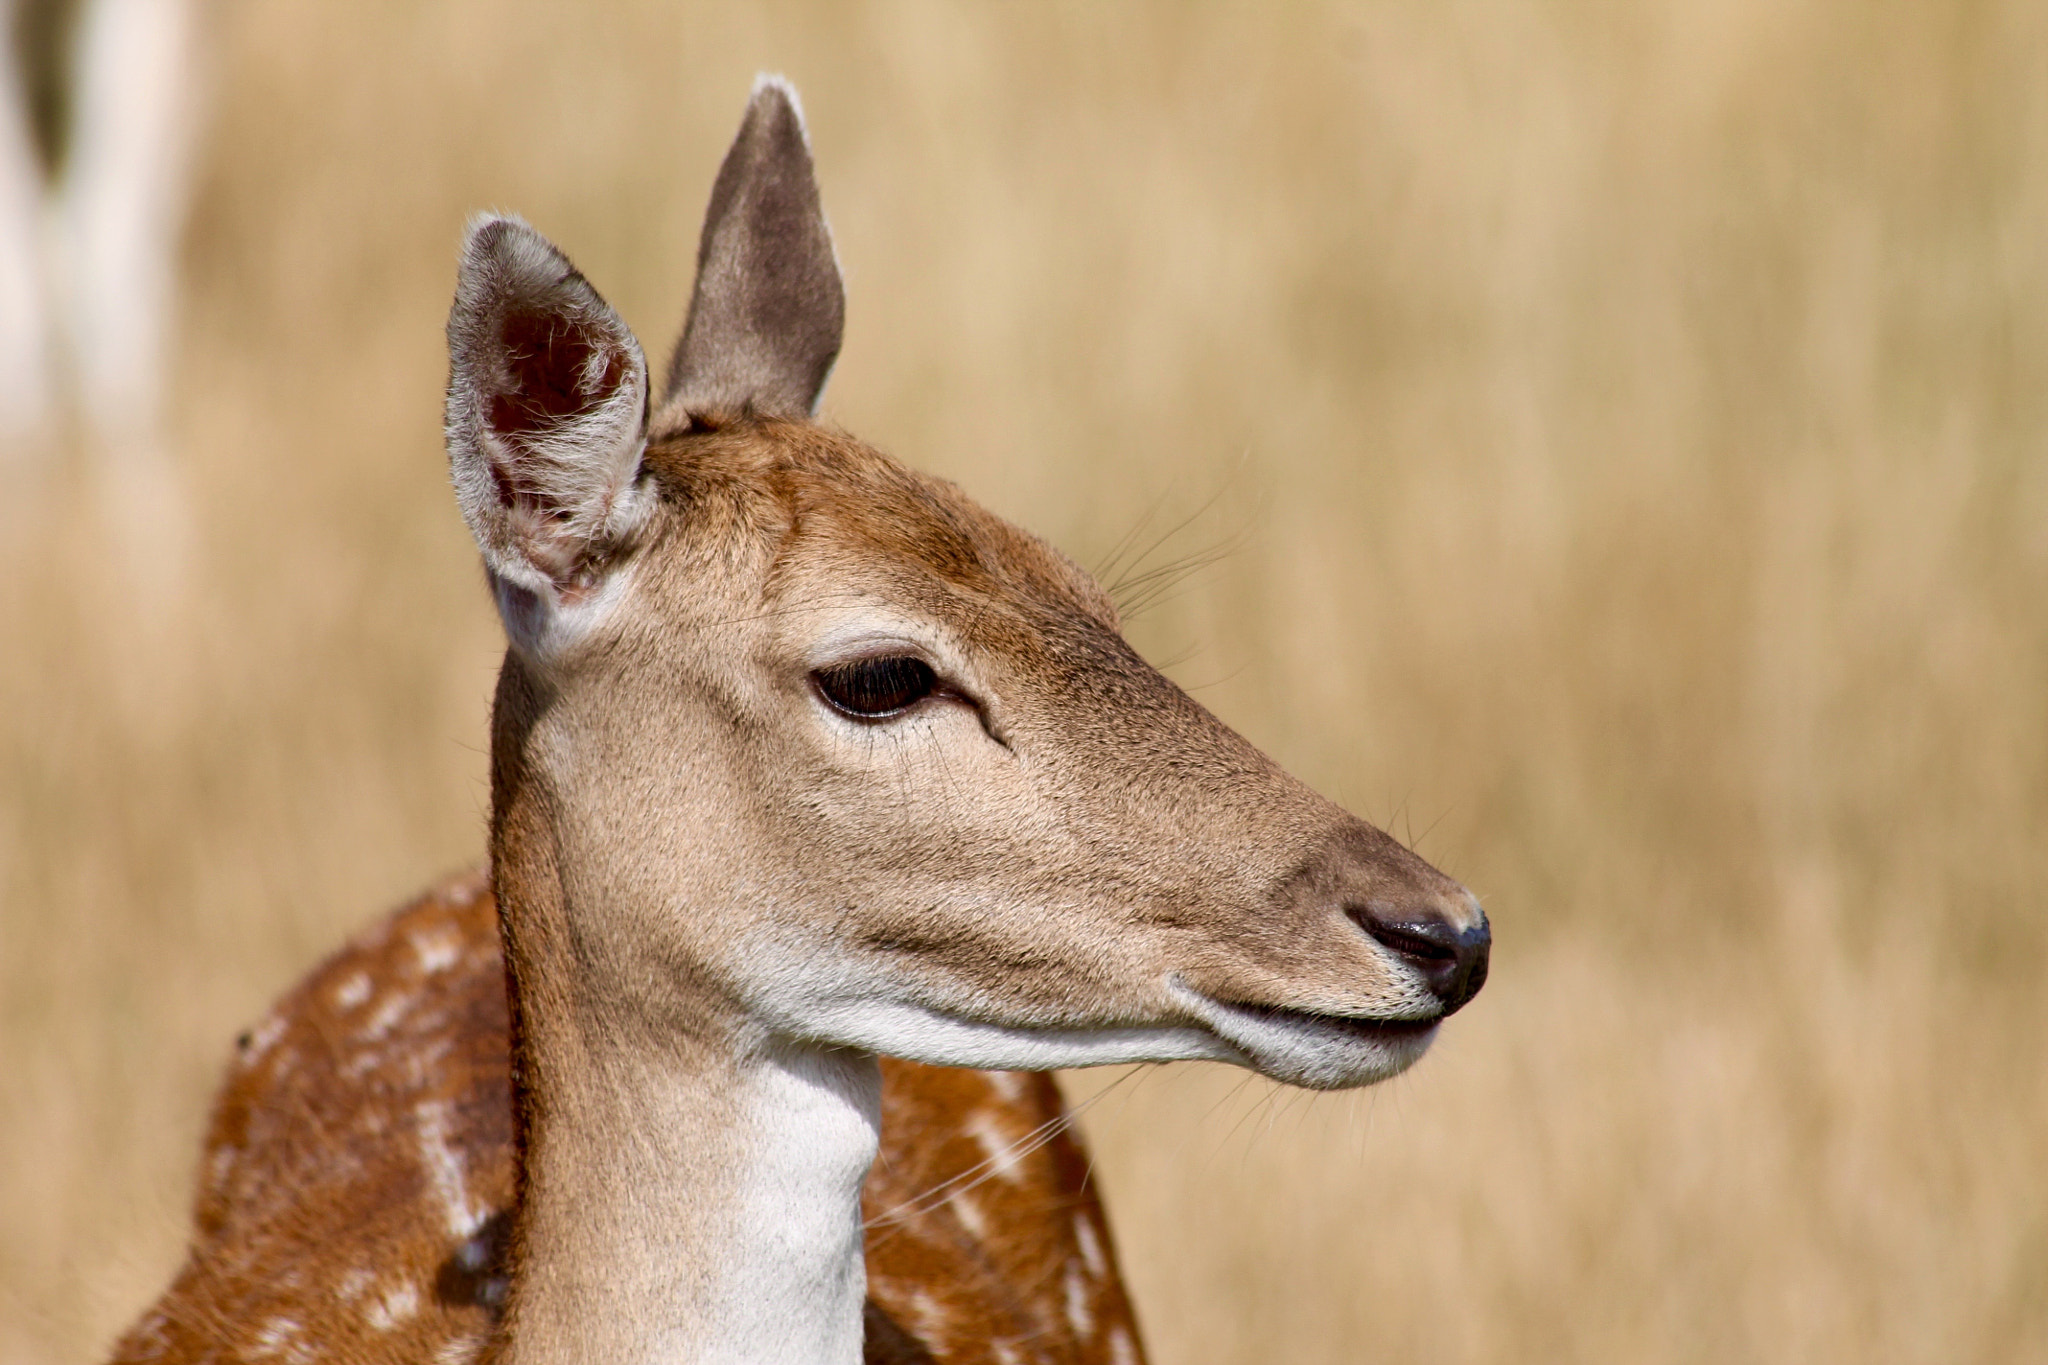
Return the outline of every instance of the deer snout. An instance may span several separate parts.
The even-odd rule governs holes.
[[[1345,907],[1347,915],[1383,949],[1416,975],[1440,1002],[1444,1016],[1453,1013],[1469,1001],[1483,985],[1488,971],[1491,935],[1485,916],[1474,904],[1469,910],[1469,923],[1456,925],[1444,911],[1432,906],[1373,900]]]

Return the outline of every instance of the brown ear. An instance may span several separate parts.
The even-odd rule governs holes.
[[[639,473],[645,441],[647,374],[640,347],[621,319],[548,240],[516,218],[486,217],[473,224],[464,248],[448,330],[451,363],[446,412],[447,444],[458,500],[506,605],[508,589],[518,589],[526,617],[586,600],[630,541],[653,500]]]
[[[698,271],[690,311],[668,373],[665,406],[684,412],[736,414],[747,410],[792,418],[812,414],[841,345],[845,297],[828,227],[823,216],[806,134],[795,91],[779,77],[759,77],[742,125],[715,182],[699,246]]]

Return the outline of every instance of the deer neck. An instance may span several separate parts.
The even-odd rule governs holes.
[[[779,1038],[709,991],[665,981],[658,1019],[626,1001],[577,932],[620,910],[573,894],[547,816],[546,799],[499,755],[492,860],[511,981],[521,1192],[510,1261],[510,1295],[496,1359],[505,1362],[672,1362],[693,1365],[853,1365],[861,1359],[865,1288],[860,1193],[878,1147],[880,1076],[873,1055]]]

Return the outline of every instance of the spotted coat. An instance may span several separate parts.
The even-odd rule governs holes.
[[[484,877],[473,874],[450,881],[370,928],[325,962],[241,1038],[204,1147],[190,1256],[169,1290],[115,1346],[116,1364],[238,1362],[454,1365],[485,1359],[506,1288],[498,1267],[515,1187],[507,1007],[495,905]],[[881,1151],[863,1195],[869,1225],[866,1360],[872,1365],[1137,1365],[1143,1357],[1100,1203],[1056,1086],[1046,1075],[942,1069],[885,1059]]]

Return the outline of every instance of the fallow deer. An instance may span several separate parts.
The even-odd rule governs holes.
[[[657,403],[637,340],[563,255],[518,219],[486,217],[469,231],[451,317],[447,436],[456,489],[510,639],[492,713],[491,877],[502,959],[481,882],[445,890],[343,952],[248,1038],[211,1133],[193,1260],[171,1293],[121,1344],[118,1358],[757,1362],[975,1361],[1136,1360],[1139,1349],[1075,1147],[1032,1144],[1062,1117],[1050,1082],[1011,1071],[1205,1057],[1314,1089],[1369,1085],[1413,1063],[1485,978],[1490,933],[1474,898],[1406,848],[1307,789],[1146,664],[1122,639],[1115,607],[1085,572],[960,493],[812,420],[840,341],[844,297],[793,92],[764,79],[713,187],[689,315]]]

